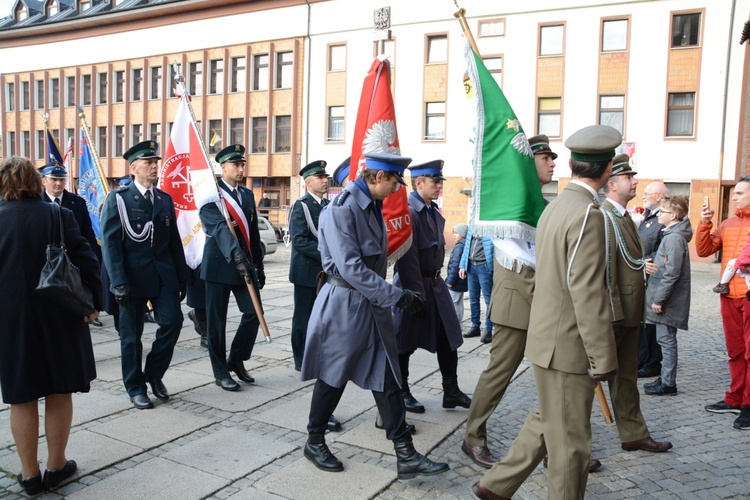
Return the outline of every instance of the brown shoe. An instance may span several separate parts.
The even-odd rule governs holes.
[[[497,495],[488,489],[484,487],[478,482],[473,485],[471,489],[474,495],[481,500],[510,500],[510,498]]]
[[[588,472],[593,472],[597,470],[602,466],[601,462],[597,459],[590,459],[589,461]],[[546,469],[548,466],[548,458],[546,455],[543,460],[543,465]]]
[[[639,440],[630,442],[625,442],[621,443],[623,450],[628,451],[644,450],[657,453],[664,452],[672,448],[672,444],[666,441],[664,442],[655,441],[649,436]]]
[[[713,292],[725,295],[729,293],[729,287],[728,283],[719,283],[713,288]]]
[[[499,460],[493,456],[491,452],[486,445],[484,446],[471,446],[464,440],[461,447],[462,451],[472,459],[476,465],[488,469],[489,469]]]

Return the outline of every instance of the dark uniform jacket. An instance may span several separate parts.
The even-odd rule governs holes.
[[[249,233],[250,247],[249,251],[239,228],[235,226],[236,238],[232,235],[218,206],[214,203],[209,203],[200,208],[199,215],[207,236],[201,266],[201,278],[207,281],[232,285],[244,285],[244,279],[237,271],[232,259],[235,250],[242,250],[249,260],[258,271],[263,269],[262,253],[254,195],[251,190],[243,186],[237,186],[241,202],[241,207],[249,225]]]
[[[322,269],[321,257],[318,248],[318,237],[313,234],[309,227],[304,209],[301,205],[305,204],[309,210],[314,227],[318,227],[320,214],[323,208],[311,194],[307,193],[297,200],[292,207],[289,224],[289,229],[292,245],[289,275],[289,281],[296,285],[311,287],[316,287],[316,277]]]
[[[154,187],[153,211],[149,206],[148,202],[138,190],[134,182],[110,193],[105,202],[101,217],[103,258],[110,276],[111,290],[120,285],[129,285],[133,297],[158,297],[161,283],[171,292],[180,292],[180,283],[188,282],[188,272],[181,240],[176,223],[176,219],[172,198],[164,191]],[[134,241],[125,231],[121,222],[116,199],[118,193],[125,203],[126,215],[133,230],[137,233],[141,232],[148,221],[154,221],[153,237],[141,242]]]
[[[72,211],[75,219],[79,226],[81,234],[88,242],[91,249],[101,262],[101,250],[93,229],[89,213],[84,199],[76,194],[64,190],[61,196],[61,206]],[[54,202],[43,189],[42,195],[42,199],[48,202]]]
[[[424,318],[419,318],[406,314],[400,309],[394,310],[400,353],[409,353],[420,347],[435,353],[439,328],[444,327],[452,351],[456,349],[463,343],[460,325],[446,284],[440,275],[445,255],[445,241],[444,236],[445,220],[435,206],[430,210],[415,191],[408,196],[408,200],[412,221],[412,245],[405,255],[397,261],[394,285],[403,289],[408,289],[418,292],[426,304],[426,314]]]
[[[647,216],[644,218],[639,227],[639,231],[644,247],[645,254],[644,255],[645,258],[653,258],[659,246],[662,236],[662,230],[664,226],[658,222],[658,212],[649,212]]]

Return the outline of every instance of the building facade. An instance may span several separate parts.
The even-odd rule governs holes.
[[[2,154],[22,154],[43,163],[43,112],[49,115],[48,125],[63,142],[78,132],[77,104],[83,108],[107,173],[113,178],[126,172],[120,153],[140,138],[155,138],[164,144],[178,101],[172,97],[172,61],[181,63],[206,145],[212,150],[240,141],[248,147],[248,182],[258,194],[269,192],[278,205],[288,205],[302,193],[296,172],[309,161],[323,159],[335,166],[350,154],[363,79],[375,55],[389,55],[392,66],[392,85],[402,154],[419,162],[443,158],[447,179],[441,203],[450,227],[466,220],[472,176],[463,84],[464,41],[453,3],[418,0],[387,6],[371,0],[268,1],[58,0],[18,0],[11,17],[0,22],[0,62]],[[691,219],[697,220],[704,195],[726,216],[731,213],[731,185],[748,172],[750,132],[750,53],[741,35],[750,12],[750,0],[717,1],[701,0],[548,0],[513,4],[484,1],[468,3],[466,17],[484,62],[502,88],[528,135],[547,133],[558,156],[555,181],[544,189],[552,197],[569,182],[568,153],[562,142],[577,129],[599,122],[620,129],[640,180],[639,196],[650,180],[664,180],[674,193],[691,194]]]

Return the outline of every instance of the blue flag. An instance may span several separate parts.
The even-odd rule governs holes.
[[[58,164],[63,165],[63,159],[59,149],[59,146],[57,141],[52,135],[49,129],[46,129],[46,141],[48,154],[47,157],[47,162],[52,163],[56,161]]]
[[[90,146],[83,130],[81,130],[80,136],[79,169],[78,194],[85,200],[96,238],[100,241],[100,214],[101,208],[105,200],[105,191],[103,187],[102,180],[99,175],[91,152]]]

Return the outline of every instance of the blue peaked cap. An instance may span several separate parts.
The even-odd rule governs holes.
[[[444,160],[434,160],[426,163],[410,166],[409,169],[412,179],[420,176],[430,177],[436,180],[445,180],[445,178],[442,174],[442,169],[444,164]]]
[[[341,185],[345,178],[349,176],[350,170],[350,164],[351,156],[342,162],[335,170],[333,176],[337,184]]]
[[[68,174],[64,166],[60,165],[56,162],[44,166],[39,169],[39,171],[42,177],[47,176],[51,178],[66,178]]]
[[[412,159],[389,153],[368,153],[364,155],[366,160],[366,168],[376,170],[381,170],[395,175],[398,180],[401,184],[406,185],[405,181],[403,179],[403,173],[407,166],[411,163]]]

